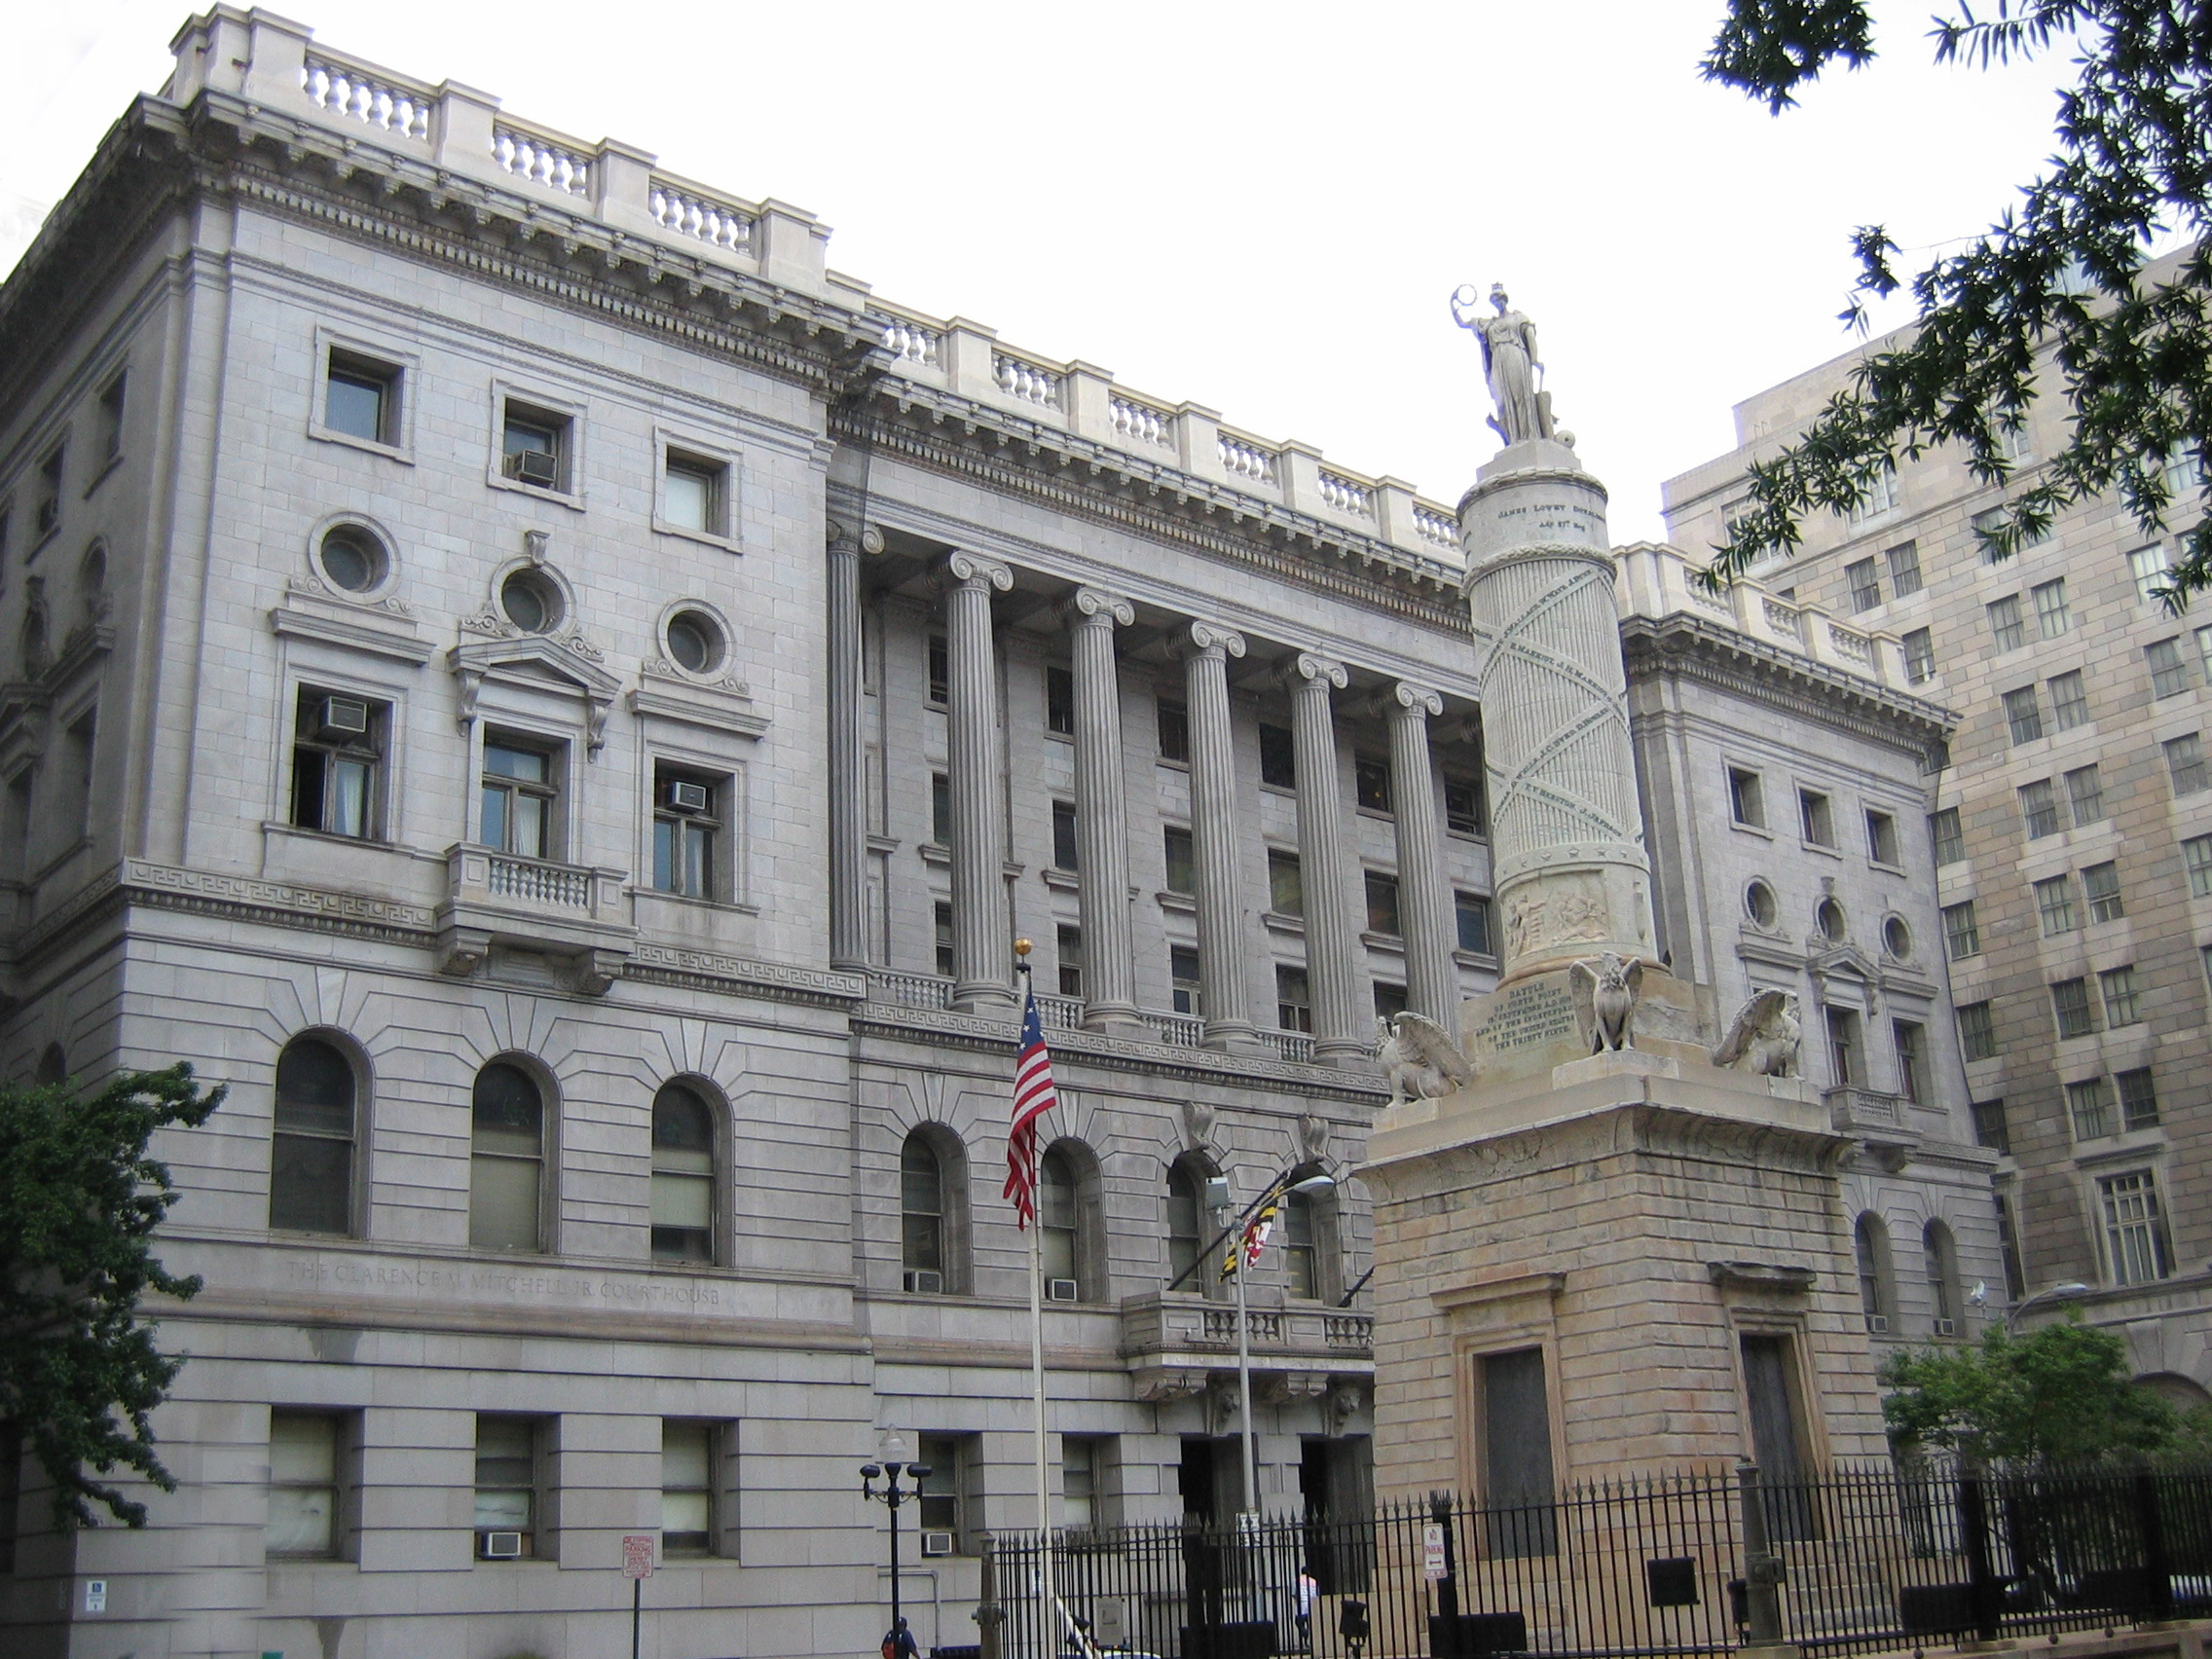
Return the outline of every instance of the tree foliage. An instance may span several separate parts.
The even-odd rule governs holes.
[[[2165,1401],[2131,1380],[2121,1338],[2079,1321],[2078,1316],[2015,1338],[1999,1323],[1987,1328],[1978,1346],[1896,1353],[1883,1367],[1884,1412],[1892,1443],[1901,1451],[1937,1450],[1997,1461],[2066,1460],[2191,1449],[2200,1424],[2185,1434],[2182,1420]]]
[[[1910,278],[1918,322],[1894,349],[1870,352],[1796,442],[1751,466],[1748,504],[1716,547],[1710,579],[1727,580],[1766,555],[1792,552],[1810,512],[1848,513],[1882,468],[1949,443],[1982,485],[2013,478],[2004,442],[2046,388],[2063,397],[2069,416],[2067,443],[2008,496],[2005,515],[1981,533],[1998,558],[2043,537],[2060,511],[2090,498],[2117,497],[2148,535],[2163,532],[2174,498],[2165,460],[2202,455],[2212,434],[2212,264],[2202,240],[2212,194],[2212,0],[1988,0],[1981,16],[1965,0],[1931,30],[1937,61],[1984,67],[2074,47],[2078,80],[2059,96],[2056,156],[1984,235]],[[1732,0],[1702,72],[1762,99],[1779,115],[1831,63],[1857,68],[1874,57],[1868,0]],[[1864,326],[1864,301],[1899,289],[1897,245],[1878,224],[1853,233],[1860,273],[1845,321]],[[2172,608],[2212,581],[2212,514],[2187,532],[2164,596]],[[2152,250],[2176,233],[2195,245],[2150,272]]]
[[[177,1197],[166,1166],[146,1154],[153,1132],[170,1124],[197,1127],[220,1104],[224,1089],[199,1090],[188,1065],[121,1076],[87,1099],[65,1085],[0,1088],[0,1418],[16,1420],[55,1487],[54,1521],[64,1530],[94,1524],[93,1502],[133,1528],[145,1524],[145,1508],[97,1477],[127,1467],[165,1492],[176,1486],[154,1453],[149,1418],[183,1363],[156,1349],[153,1327],[140,1317],[139,1300],[149,1290],[183,1300],[199,1292],[201,1280],[168,1274],[154,1256],[149,1239]]]

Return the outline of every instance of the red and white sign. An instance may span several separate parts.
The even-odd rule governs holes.
[[[649,1578],[654,1571],[655,1538],[650,1534],[628,1534],[623,1537],[623,1569],[625,1577],[639,1580]]]
[[[1424,1576],[1431,1581],[1439,1581],[1447,1577],[1447,1563],[1444,1526],[1431,1523],[1423,1525]]]

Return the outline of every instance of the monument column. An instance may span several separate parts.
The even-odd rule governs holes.
[[[1400,915],[1405,948],[1408,1007],[1449,1028],[1456,1025],[1459,1001],[1457,972],[1453,958],[1456,923],[1446,877],[1430,752],[1428,720],[1442,713],[1442,697],[1424,687],[1401,681],[1377,699],[1387,719],[1391,756]]]
[[[1277,670],[1277,682],[1292,692],[1298,827],[1308,965],[1315,1020],[1315,1059],[1339,1065],[1365,1064],[1371,1047],[1372,1006],[1362,1007],[1359,940],[1347,883],[1355,861],[1346,853],[1331,693],[1346,686],[1348,676],[1342,664],[1303,652]]]
[[[830,860],[830,962],[834,969],[857,973],[866,967],[866,849],[865,750],[863,723],[863,631],[860,567],[862,551],[881,552],[881,533],[869,527],[856,531],[833,521],[829,525],[827,585]]]
[[[1084,957],[1087,1029],[1138,1029],[1130,913],[1124,771],[1114,628],[1133,624],[1134,610],[1125,599],[1088,587],[1079,589],[1061,605],[1071,629],[1075,712],[1076,793],[1080,912]]]
[[[1243,1050],[1258,1047],[1248,1011],[1242,911],[1237,880],[1238,840],[1235,810],[1235,777],[1226,667],[1229,656],[1243,657],[1246,644],[1240,634],[1203,621],[1193,621],[1180,644],[1184,657],[1191,750],[1191,793],[1200,971],[1200,999],[1207,1047]]]
[[[1012,589],[1012,571],[1002,564],[965,551],[950,554],[936,576],[944,597],[949,664],[949,775],[954,967],[953,1007],[966,1012],[997,1012],[1014,1005],[1007,975],[1011,949],[1005,880],[1005,827],[997,754],[998,710],[991,594]]]

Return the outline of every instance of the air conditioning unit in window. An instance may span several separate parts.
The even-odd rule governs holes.
[[[1879,1314],[1865,1314],[1865,1325],[1869,1334],[1886,1334],[1889,1329],[1889,1320],[1887,1316]]]
[[[320,734],[326,737],[339,738],[366,736],[369,728],[369,706],[364,700],[332,696],[322,699],[317,719]]]
[[[1051,1278],[1047,1281],[1047,1294],[1050,1301],[1072,1302],[1079,1300],[1079,1290],[1078,1281],[1072,1278]]]
[[[520,450],[506,455],[504,466],[505,477],[533,485],[550,488],[558,484],[558,461],[556,457],[548,453],[532,450]]]
[[[943,1288],[942,1273],[937,1271],[925,1270],[910,1270],[903,1273],[903,1289],[909,1293],[932,1294],[941,1294]]]
[[[954,1553],[955,1536],[951,1531],[924,1531],[922,1535],[922,1554],[926,1557],[947,1557]]]
[[[1936,1318],[1934,1323],[1935,1334],[1939,1337],[1951,1337],[1957,1335],[1957,1321],[1949,1318]]]
[[[492,1530],[478,1533],[480,1559],[493,1560],[504,1560],[519,1559],[523,1552],[523,1533],[515,1530]]]
[[[665,786],[666,803],[671,810],[683,813],[701,813],[707,811],[712,801],[709,786],[699,783],[672,779]]]

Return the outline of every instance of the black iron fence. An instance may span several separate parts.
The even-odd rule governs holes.
[[[998,1537],[993,1560],[1003,1659],[1064,1659],[1076,1644],[1050,1630],[1039,1596],[1041,1550],[1050,1547],[1056,1593],[1100,1648],[1167,1659],[1389,1659],[1708,1654],[1781,1640],[1812,1653],[1842,1655],[2212,1613],[2212,1465],[1986,1470],[1933,1463],[1846,1466],[1804,1481],[1762,1481],[1750,1468],[1576,1488],[1556,1502],[1499,1508],[1436,1497],[1344,1522],[1273,1517],[1219,1527],[1185,1523]]]

